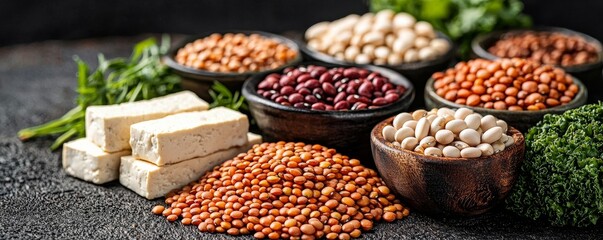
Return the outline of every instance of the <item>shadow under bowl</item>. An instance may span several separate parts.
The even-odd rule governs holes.
[[[509,126],[513,126],[523,132],[526,132],[530,127],[534,126],[543,119],[544,115],[549,114],[560,114],[568,110],[583,106],[587,101],[588,95],[588,91],[583,83],[576,78],[573,78],[574,83],[579,86],[579,91],[572,100],[567,104],[536,111],[530,111],[526,110],[522,111],[514,111],[490,109],[479,107],[474,107],[455,103],[447,100],[438,95],[434,89],[434,79],[430,77],[425,86],[424,96],[427,109],[438,108],[442,107],[457,108],[465,107],[483,115],[492,115],[507,122]]]
[[[305,59],[313,60],[331,64],[336,64],[346,66],[357,66],[361,67],[370,66],[377,66],[393,70],[407,77],[414,85],[417,93],[421,93],[426,80],[434,73],[448,68],[455,58],[456,50],[454,42],[444,34],[440,32],[437,32],[437,36],[446,40],[450,45],[450,49],[444,54],[433,60],[407,63],[396,65],[357,64],[356,63],[339,60],[327,54],[315,50],[308,47],[306,42],[300,42],[299,45]],[[422,108],[424,104],[422,98],[417,98],[412,106],[414,108]]]
[[[389,188],[402,197],[403,201],[413,209],[427,214],[444,215],[475,216],[484,213],[501,203],[506,198],[515,182],[521,164],[524,158],[525,146],[524,137],[518,130],[511,127],[507,133],[515,139],[515,144],[496,154],[487,157],[471,158],[453,158],[429,156],[395,147],[390,143],[386,142],[381,133],[385,126],[392,124],[394,116],[376,125],[371,134],[371,147],[376,167],[382,178]]]
[[[387,78],[394,84],[403,86],[407,89],[396,102],[379,108],[362,110],[346,111],[320,111],[296,108],[291,106],[284,106],[257,94],[257,86],[268,74],[255,75],[245,82],[242,92],[248,102],[251,114],[255,120],[265,139],[269,141],[300,141],[308,143],[318,143],[332,148],[336,148],[341,152],[362,159],[370,159],[370,148],[369,141],[371,128],[380,121],[405,110],[409,107],[415,96],[414,86],[403,76],[393,71],[378,67],[369,66],[361,68],[380,73]],[[302,65],[315,65],[329,67],[344,67],[339,65],[319,63],[310,63]],[[371,166],[373,162],[364,162]]]
[[[572,35],[581,37],[594,46],[599,49],[597,61],[584,64],[569,66],[558,66],[575,77],[583,81],[587,88],[592,90],[599,89],[603,89],[603,46],[600,41],[588,35],[565,28],[555,27],[535,27],[531,29],[517,29],[505,31],[496,31],[489,33],[480,35],[473,39],[471,45],[472,52],[476,57],[493,60],[501,58],[489,52],[488,49],[496,43],[503,35],[519,33],[528,31],[543,32],[556,32],[568,35]],[[603,91],[592,91],[588,98],[588,103],[594,103],[599,100],[603,100]]]
[[[302,55],[297,44],[293,41],[285,37],[275,34],[258,31],[240,31],[235,30],[231,31],[225,31],[208,33],[187,38],[174,46],[163,58],[163,62],[175,73],[181,77],[183,88],[194,92],[206,101],[211,101],[209,91],[215,80],[220,82],[233,92],[240,91],[245,80],[252,76],[266,74],[281,71],[286,68],[297,64],[302,61]],[[196,40],[209,36],[214,33],[222,34],[231,33],[235,34],[240,33],[247,35],[254,34],[258,34],[264,37],[276,40],[278,42],[284,44],[298,53],[296,57],[285,64],[277,68],[256,72],[246,72],[242,73],[226,72],[213,72],[190,67],[180,64],[174,59],[179,49]]]

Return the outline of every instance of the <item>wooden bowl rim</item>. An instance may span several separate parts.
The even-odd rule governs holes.
[[[509,114],[529,116],[540,114],[544,115],[545,114],[553,113],[555,114],[579,107],[586,104],[588,96],[588,91],[586,87],[580,80],[573,76],[572,76],[574,83],[579,86],[579,91],[574,98],[570,102],[566,104],[540,110],[534,111],[527,110],[517,111],[503,110],[491,109],[480,107],[464,105],[458,104],[447,100],[443,98],[436,94],[433,85],[435,80],[431,77],[426,81],[424,96],[425,98],[429,97],[440,102],[448,107],[453,108],[467,108],[478,111],[486,113],[492,115],[505,114]]]
[[[375,144],[377,148],[381,148],[386,149],[391,152],[403,152],[412,155],[414,159],[422,162],[438,164],[467,164],[468,162],[479,161],[484,161],[501,159],[497,157],[502,153],[509,152],[513,155],[519,154],[521,149],[525,149],[525,139],[522,133],[515,128],[509,126],[507,133],[512,133],[512,136],[516,142],[511,146],[506,148],[501,152],[488,156],[481,156],[477,158],[465,158],[461,157],[457,158],[445,157],[438,157],[420,154],[409,150],[393,147],[391,143],[387,143],[382,135],[382,129],[387,125],[391,124],[396,116],[392,116],[376,125],[371,132],[371,141]]]
[[[389,76],[396,76],[396,81],[400,81],[406,89],[405,93],[396,101],[388,105],[379,108],[359,110],[339,111],[316,110],[296,108],[292,106],[284,106],[257,94],[257,86],[262,79],[269,73],[257,74],[252,76],[245,81],[242,87],[242,95],[251,103],[256,103],[274,109],[281,111],[294,113],[309,114],[339,118],[343,119],[352,116],[360,118],[363,117],[369,118],[373,117],[377,114],[381,116],[388,115],[406,108],[410,105],[402,102],[410,102],[414,101],[415,95],[415,90],[414,86],[410,80],[398,72],[386,68],[374,66],[354,66],[356,67],[369,70],[375,72],[385,73]],[[291,67],[294,67],[311,65],[324,66],[329,68],[338,67],[352,67],[337,64],[317,62],[303,62]]]
[[[189,36],[175,44],[163,58],[163,62],[170,68],[177,72],[181,72],[190,76],[219,77],[240,77],[244,80],[234,80],[235,82],[244,81],[247,77],[259,74],[263,74],[281,70],[288,67],[298,64],[302,61],[302,52],[298,44],[294,41],[284,36],[272,33],[260,31],[238,30],[225,30],[223,31],[206,32],[206,33]],[[241,73],[227,72],[215,72],[198,69],[183,65],[175,61],[174,57],[179,49],[183,47],[187,44],[195,41],[195,40],[209,36],[214,33],[223,34],[231,33],[233,34],[237,34],[241,33],[246,35],[257,34],[263,37],[271,39],[286,45],[291,49],[297,52],[297,56],[286,63],[274,69],[269,69],[257,72],[250,71]]]

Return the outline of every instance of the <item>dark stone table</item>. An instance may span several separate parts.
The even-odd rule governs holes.
[[[72,59],[75,54],[90,63],[96,62],[96,53],[105,53],[107,57],[128,56],[132,45],[147,36],[138,36],[129,38],[108,38],[65,42],[53,41],[0,48],[0,239],[32,238],[55,239],[84,239],[88,238],[117,239],[133,238],[138,239],[158,239],[162,238],[179,239],[250,239],[251,237],[233,237],[223,234],[200,233],[194,226],[184,226],[179,223],[169,223],[163,218],[151,214],[150,209],[163,200],[148,201],[115,182],[99,186],[67,176],[61,168],[60,152],[51,152],[48,147],[53,141],[49,138],[20,142],[15,135],[18,129],[39,124],[58,117],[74,106],[76,79],[76,66]],[[521,218],[502,209],[497,209],[479,218],[452,218],[430,217],[414,212],[406,219],[392,223],[377,223],[374,231],[361,235],[367,239],[581,239],[603,239],[603,225],[583,229],[550,227],[544,222],[536,222]]]

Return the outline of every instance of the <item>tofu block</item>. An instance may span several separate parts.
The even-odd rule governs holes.
[[[187,91],[180,92],[148,100],[116,105],[96,106],[89,106],[86,111],[85,122],[86,120],[86,137],[107,152],[113,152],[130,149],[129,141],[130,135],[130,126],[135,123],[162,118],[166,116],[178,113],[207,110],[209,107],[208,103],[196,96],[193,92]]]
[[[101,184],[119,179],[120,158],[123,156],[130,155],[130,150],[126,150],[110,153],[105,152],[99,147],[85,138],[81,138],[64,144],[63,146],[62,165],[67,174],[77,178],[97,184]]]
[[[242,146],[247,143],[247,134],[249,127],[247,115],[226,108],[220,107],[201,112],[182,113],[155,120],[138,123],[131,126],[130,135],[130,144],[132,148],[132,156],[138,159],[146,160],[156,165],[161,166],[168,164],[172,164],[197,157],[206,156],[215,152],[233,147]]]
[[[138,160],[131,156],[126,156],[122,157],[120,169],[120,183],[140,195],[148,199],[152,199],[164,196],[170,191],[184,186],[199,179],[209,170],[225,161],[233,158],[239,154],[245,152],[254,145],[262,142],[261,136],[250,133],[248,135],[249,142],[243,146],[239,147],[235,147],[213,153],[204,157],[196,158],[169,165],[159,167],[149,162],[142,160]]]

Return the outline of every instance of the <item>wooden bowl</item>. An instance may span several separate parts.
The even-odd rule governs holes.
[[[365,156],[370,157],[369,144],[369,135],[372,127],[380,121],[390,116],[408,109],[415,96],[414,86],[405,77],[391,70],[373,66],[362,67],[380,73],[389,79],[393,84],[405,86],[407,90],[397,101],[389,105],[375,109],[348,111],[320,111],[296,108],[282,105],[265,98],[257,93],[257,87],[267,74],[255,75],[245,82],[242,90],[243,96],[247,99],[250,111],[265,139],[275,141],[300,141],[310,143],[319,143],[329,147],[337,148],[342,152],[354,156]],[[319,63],[307,63],[306,65],[316,65],[328,67],[340,67],[339,65]]]
[[[580,65],[566,66],[557,66],[574,76],[582,80],[587,87],[592,90],[599,89],[603,89],[603,76],[602,72],[603,68],[603,47],[600,41],[588,35],[565,28],[555,27],[538,27],[530,29],[519,29],[504,31],[497,31],[477,36],[471,43],[472,53],[478,57],[493,60],[501,58],[490,53],[487,49],[496,43],[500,39],[502,35],[510,33],[518,33],[527,31],[546,32],[558,32],[563,34],[579,36],[595,46],[599,49],[599,57],[597,61]],[[603,100],[603,92],[599,91],[592,91],[588,98],[588,103],[595,103],[599,100]]]
[[[163,61],[172,71],[181,77],[183,88],[194,92],[202,98],[208,101],[212,100],[209,94],[209,90],[213,84],[214,81],[218,81],[223,84],[233,92],[240,91],[245,80],[252,76],[260,74],[266,74],[281,71],[286,68],[300,63],[302,59],[302,55],[297,44],[293,41],[285,37],[270,33],[258,31],[223,31],[221,32],[213,32],[195,36],[185,39],[171,49],[169,53],[164,56]],[[182,65],[176,62],[174,58],[178,50],[187,44],[201,38],[206,37],[214,33],[218,33],[222,34],[231,33],[242,33],[246,35],[257,34],[267,38],[273,39],[286,45],[297,52],[297,57],[291,60],[287,63],[277,68],[256,72],[232,73],[213,72],[194,68]]]
[[[358,66],[362,67],[369,66],[377,66],[393,70],[407,77],[413,84],[416,88],[416,92],[419,93],[423,92],[423,88],[426,79],[428,79],[435,72],[446,69],[453,61],[455,56],[456,50],[454,42],[447,36],[441,32],[437,32],[437,36],[446,40],[450,45],[450,49],[443,55],[433,60],[407,63],[396,65],[355,64],[356,63],[339,60],[330,55],[312,49],[307,46],[306,42],[300,42],[299,45],[301,50],[304,55],[304,59],[318,61],[326,63],[350,66]],[[421,108],[424,104],[422,98],[417,98],[413,107]]]
[[[525,144],[523,135],[516,129],[510,128],[508,134],[515,139],[515,144],[507,148],[502,152],[487,157],[471,158],[453,158],[428,156],[395,147],[390,143],[386,142],[382,135],[382,129],[393,122],[394,116],[375,126],[371,134],[371,145],[373,156],[377,169],[388,187],[402,197],[403,201],[409,205],[411,209],[430,214],[456,215],[469,216],[481,214],[491,209],[503,201],[510,191],[516,179],[521,164],[524,158]]]
[[[453,108],[459,108],[463,107],[471,109],[483,115],[492,115],[507,122],[511,126],[513,126],[523,132],[527,131],[530,127],[534,126],[543,119],[544,115],[549,114],[560,114],[568,110],[583,106],[587,101],[588,91],[585,85],[580,80],[573,78],[574,83],[579,86],[579,91],[572,100],[572,101],[567,104],[536,111],[517,111],[499,110],[463,105],[452,102],[445,99],[436,94],[433,85],[435,80],[430,77],[425,86],[424,96],[427,109],[444,107]]]

